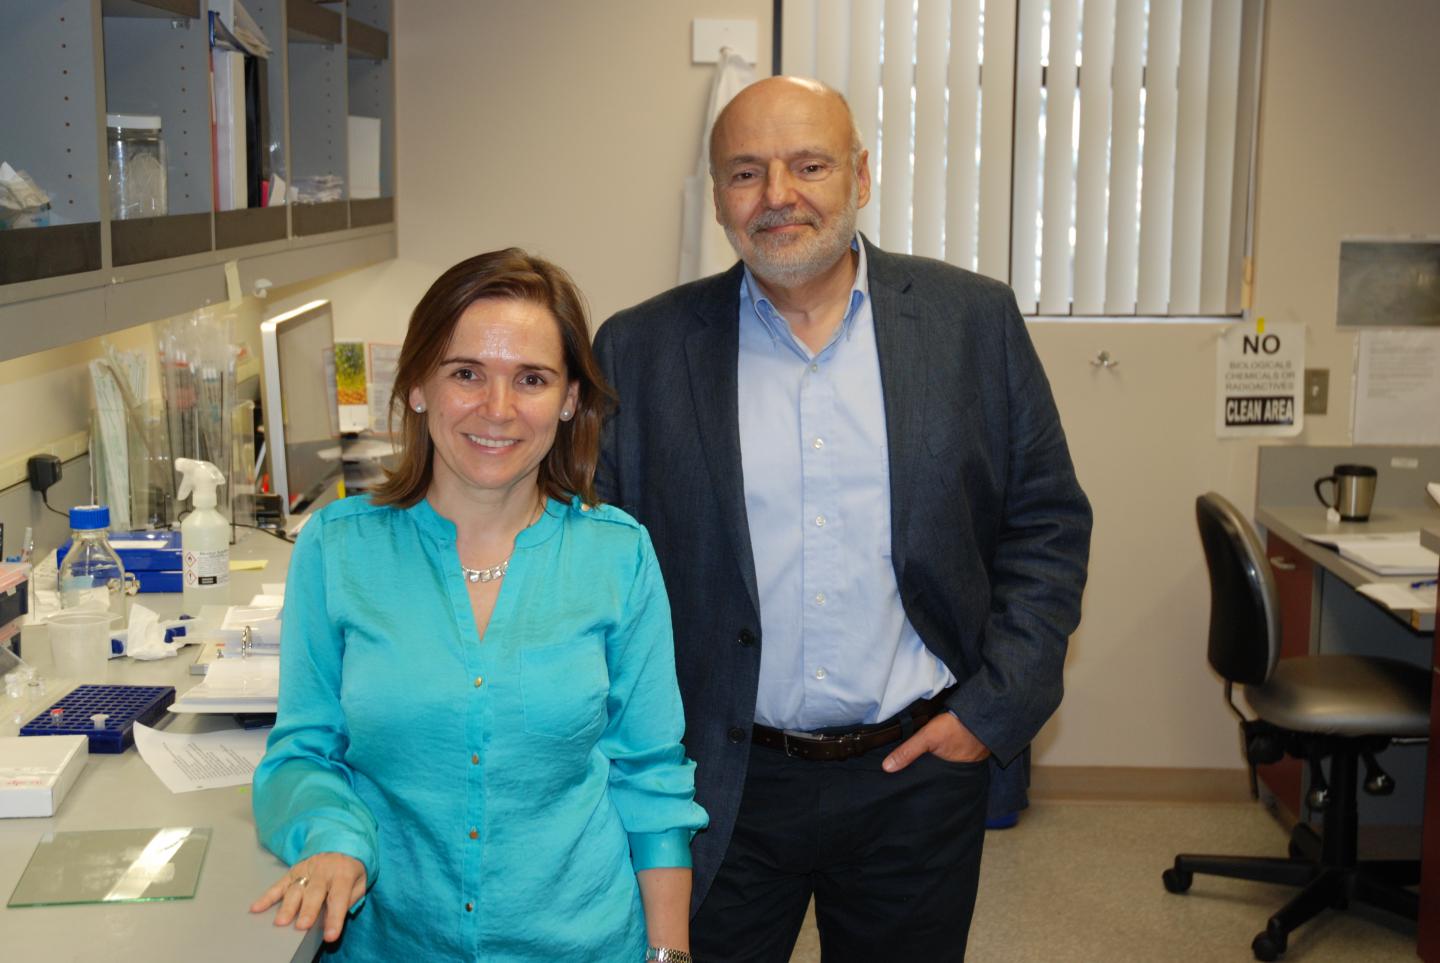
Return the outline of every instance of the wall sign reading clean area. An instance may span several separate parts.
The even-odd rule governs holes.
[[[1216,432],[1218,437],[1288,437],[1298,435],[1303,428],[1303,385],[1305,326],[1297,323],[1267,323],[1261,318],[1254,323],[1240,323],[1228,327],[1219,339],[1217,347],[1217,408]]]

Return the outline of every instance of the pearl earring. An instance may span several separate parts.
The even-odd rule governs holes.
[[[571,416],[571,411],[568,409],[563,409],[561,415],[561,420],[569,420]]]
[[[414,405],[414,411],[417,413],[423,413],[426,411],[426,407],[423,403]]]

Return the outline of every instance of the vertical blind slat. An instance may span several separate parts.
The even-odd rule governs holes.
[[[1034,313],[1038,304],[1037,292],[1036,261],[1037,216],[1040,209],[1039,162],[1039,137],[1041,78],[1042,4],[1033,0],[1022,0],[1018,10],[1015,76],[1015,116],[1012,202],[1013,206],[1011,273],[1011,284],[1022,312]]]
[[[1043,212],[1042,223],[1039,312],[1043,314],[1069,314],[1071,309],[1071,266],[1072,248],[1070,238],[1075,171],[1074,134],[1076,74],[1079,16],[1077,0],[1051,0],[1051,11],[1045,116]]]
[[[1207,108],[1210,56],[1211,0],[1184,0],[1181,23],[1173,219],[1168,313],[1194,315],[1199,311],[1204,202]]]
[[[1010,284],[1011,187],[1013,171],[1012,118],[1015,90],[1015,32],[1018,13],[1016,0],[984,0],[984,65],[981,80],[981,115],[979,193],[979,244],[977,268],[980,273]]]
[[[977,155],[980,82],[979,47],[980,0],[955,0],[951,13],[950,50],[947,74],[949,97],[947,121],[945,204],[946,208],[944,257],[951,263],[973,271],[976,267],[978,172]]]
[[[914,215],[912,251],[916,254],[936,258],[942,257],[945,213],[946,59],[950,12],[948,0],[919,0],[916,22],[916,70],[913,208]]]
[[[1135,314],[1137,284],[1139,171],[1142,74],[1142,42],[1146,27],[1143,5],[1126,0],[1117,4],[1112,113],[1111,155],[1105,297],[1105,313],[1110,316]]]
[[[815,75],[816,61],[816,44],[817,0],[786,0],[782,12],[782,70],[786,75],[810,77]]]
[[[1073,313],[1077,315],[1099,315],[1104,309],[1106,251],[1107,173],[1107,152],[1111,122],[1111,80],[1114,57],[1115,23],[1115,0],[1085,0],[1080,83],[1080,138],[1076,177],[1076,240],[1074,254],[1074,278]]]
[[[827,0],[824,10],[818,13],[815,26],[816,46],[815,59],[816,63],[815,78],[837,90],[845,91],[848,79],[850,43],[851,0]]]
[[[913,0],[886,0],[884,8],[884,61],[882,69],[881,110],[882,116],[879,167],[881,203],[881,246],[892,251],[910,253],[910,241],[912,182],[911,155],[913,70],[915,47]]]
[[[1136,311],[1142,315],[1164,315],[1168,308],[1176,125],[1177,89],[1176,84],[1179,52],[1180,0],[1151,0],[1145,89],[1144,138],[1138,283]]]
[[[877,146],[879,142],[880,39],[883,11],[883,0],[853,0],[851,10],[849,81],[845,90],[864,146],[870,152],[870,170],[872,178],[871,202],[858,213],[857,226],[868,238],[878,242],[881,236],[880,227],[881,200],[878,191],[873,190]]]
[[[1206,144],[1203,229],[1198,311],[1205,314],[1223,314],[1226,310],[1227,292],[1233,259],[1231,248],[1231,214],[1236,142],[1236,119],[1239,85],[1241,0],[1214,0],[1211,17],[1211,47]]]

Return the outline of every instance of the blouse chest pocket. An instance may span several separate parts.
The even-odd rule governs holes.
[[[578,640],[543,647],[522,649],[520,653],[520,670],[525,732],[532,734],[572,740],[593,730],[602,723],[609,682],[603,637],[591,633]]]

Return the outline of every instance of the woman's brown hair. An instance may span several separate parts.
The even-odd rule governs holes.
[[[546,308],[556,320],[562,342],[566,378],[579,384],[576,410],[571,420],[559,422],[553,446],[539,466],[538,484],[544,495],[566,501],[577,495],[587,504],[595,504],[594,478],[598,460],[601,425],[616,397],[602,376],[592,351],[584,303],[571,277],[560,267],[515,247],[474,256],[448,269],[431,286],[412,313],[401,352],[391,400],[390,424],[400,415],[401,461],[371,495],[375,503],[408,508],[423,498],[432,480],[434,450],[425,415],[411,409],[407,401],[413,389],[421,386],[438,369],[461,315],[473,302],[490,298],[526,301]]]

